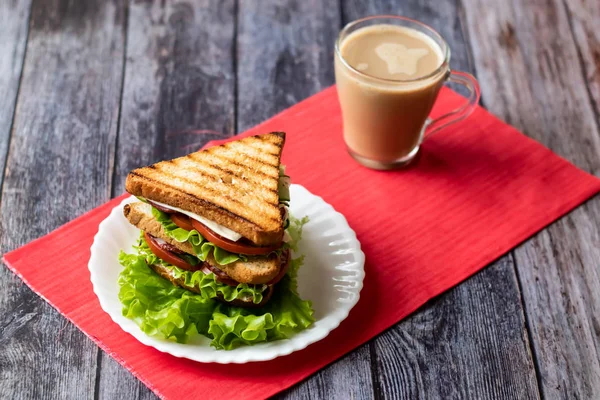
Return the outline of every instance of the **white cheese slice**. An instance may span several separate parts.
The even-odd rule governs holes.
[[[199,215],[185,210],[152,200],[152,201],[162,207],[176,211],[186,215],[193,219],[198,221],[206,226],[219,235],[232,241],[237,241],[242,238],[242,235],[230,229],[215,222],[205,218]]]
[[[166,241],[160,238],[156,237],[154,237],[154,239],[158,244],[163,245],[167,243]]]

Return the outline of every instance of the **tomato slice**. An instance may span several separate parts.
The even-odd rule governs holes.
[[[179,227],[185,230],[190,231],[194,229],[190,221],[189,217],[183,214],[179,213],[175,213],[170,215],[172,221]]]
[[[276,250],[281,246],[281,244],[270,246],[260,247],[249,244],[236,242],[230,240],[219,235],[203,224],[196,220],[190,219],[193,227],[206,239],[215,245],[225,250],[233,253],[249,255],[264,255]]]
[[[153,254],[165,261],[184,270],[195,271],[201,268],[190,264],[184,260],[170,252],[163,249],[153,236],[144,233],[144,238]]]

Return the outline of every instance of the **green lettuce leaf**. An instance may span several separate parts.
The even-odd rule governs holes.
[[[179,287],[175,286],[167,280],[154,273],[147,265],[143,256],[121,252],[119,256],[119,261],[125,268],[120,274],[118,282],[120,288],[119,299],[123,305],[123,315],[135,321],[146,334],[165,338],[179,342],[185,342],[192,336],[198,333],[207,334],[210,320],[216,305],[215,301],[205,299]]]
[[[290,215],[289,215],[288,219],[289,221],[289,225],[286,230],[286,231],[292,239],[286,244],[294,251],[299,251],[297,246],[302,237],[303,226],[310,221],[307,215],[302,218],[303,219],[298,219]]]
[[[289,338],[294,334],[307,328],[314,322],[313,311],[311,302],[300,298],[297,292],[297,283],[296,276],[298,268],[302,265],[303,256],[292,261],[287,274],[276,287],[272,298],[265,306],[257,309],[249,309],[222,304],[217,305],[213,313],[213,317],[210,322],[208,333],[212,338],[211,345],[218,349],[230,350],[241,345],[251,345],[263,342]]]
[[[152,214],[161,224],[166,234],[173,239],[181,243],[185,242],[189,242],[192,246],[196,255],[201,261],[205,261],[212,250],[215,261],[220,265],[225,265],[241,259],[246,260],[245,256],[228,252],[216,246],[212,243],[208,241],[196,230],[188,231],[177,226],[171,219],[167,213],[162,212],[152,206]]]

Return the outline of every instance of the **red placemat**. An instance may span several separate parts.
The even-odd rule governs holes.
[[[360,167],[346,154],[341,133],[342,126],[335,88],[332,87],[304,101],[245,133],[245,135],[280,130],[288,132],[284,161],[293,180],[319,195],[345,215],[361,242],[367,259],[365,280],[361,299],[346,321],[324,340],[289,356],[251,366],[203,364],[173,357],[143,345],[124,332],[102,311],[92,290],[87,267],[90,247],[98,225],[122,199],[116,199],[63,226],[46,236],[5,255],[4,262],[35,291],[74,323],[103,349],[163,398],[226,398],[251,399],[268,397],[298,382],[404,318],[430,299],[462,281],[600,190],[600,180],[580,170],[480,108],[467,120],[451,127],[425,143],[417,166],[404,171],[380,172]],[[438,114],[454,108],[463,99],[449,90],[443,90],[433,113]],[[61,260],[56,264],[46,264],[46,259]],[[54,279],[59,270],[62,278]]]

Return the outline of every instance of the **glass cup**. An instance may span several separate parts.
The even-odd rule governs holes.
[[[449,125],[465,118],[470,115],[478,103],[480,96],[480,90],[477,80],[468,73],[451,71],[449,67],[450,49],[442,37],[434,30],[421,22],[399,16],[372,16],[349,23],[341,31],[335,45],[335,72],[338,95],[342,111],[345,143],[351,156],[362,165],[375,169],[394,169],[408,165],[416,156],[424,140]],[[342,54],[342,49],[345,42],[354,32],[374,25],[394,25],[425,34],[431,46],[438,45],[441,54],[439,66],[431,72],[413,79],[393,79],[377,77],[364,72],[364,66],[351,65]],[[446,114],[431,120],[429,115],[442,85],[448,81],[464,85],[470,93],[462,106]]]

